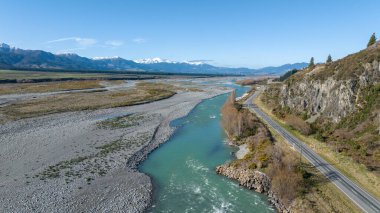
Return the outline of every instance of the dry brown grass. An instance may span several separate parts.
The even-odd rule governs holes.
[[[234,83],[244,86],[248,85],[261,84],[265,84],[268,80],[268,78],[258,78],[254,79],[245,79],[237,81]]]
[[[57,91],[72,90],[86,89],[95,88],[100,88],[104,87],[100,85],[100,81],[98,80],[90,80],[86,81],[72,81],[58,82],[36,83],[24,83],[4,84],[0,84],[0,95],[11,94],[34,93],[53,92]],[[109,81],[113,83],[118,83],[116,82],[115,82]]]
[[[303,120],[296,116],[292,115],[287,115],[285,118],[285,122],[291,127],[295,129],[305,135],[310,135],[312,132],[312,130],[309,124]]]
[[[34,100],[22,101],[0,108],[0,114],[11,120],[40,116],[48,114],[72,111],[91,110],[117,107],[128,106],[150,102],[170,97],[176,93],[173,86],[163,84],[145,83],[140,83],[136,88],[123,91],[112,91],[100,92],[64,94],[56,95],[44,98]]]
[[[299,162],[294,154],[290,154],[283,151],[284,149],[276,144],[272,148],[270,154],[271,158],[271,162],[266,170],[266,174],[271,178],[271,189],[279,198],[284,204],[289,205],[295,198],[299,196],[301,192],[305,187],[305,181],[299,168]]]
[[[22,80],[43,79],[52,79],[73,78],[83,79],[94,78],[98,78],[115,77],[116,75],[109,74],[95,73],[86,73],[64,72],[50,72],[30,71],[8,70],[0,70],[0,80],[6,80],[13,79]]]

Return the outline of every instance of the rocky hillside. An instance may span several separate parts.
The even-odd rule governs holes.
[[[334,145],[337,151],[346,153],[365,165],[372,170],[378,170],[380,163],[380,88],[380,42],[377,43],[364,50],[331,63],[318,65],[298,72],[292,76],[283,83],[270,86],[264,93],[263,101],[267,103],[279,117],[285,118],[289,116],[296,116],[305,120],[304,125],[310,125],[316,137],[321,140],[326,141]]]
[[[329,118],[336,123],[353,111],[358,110],[363,107],[362,99],[366,89],[380,82],[380,43],[377,44],[360,52],[346,57],[330,64],[319,65],[313,68],[308,68],[296,74],[291,78],[281,87],[280,96],[280,102],[281,106],[290,108],[299,112],[306,112],[308,116],[321,115]]]

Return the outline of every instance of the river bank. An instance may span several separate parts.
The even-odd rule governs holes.
[[[153,205],[146,212],[260,212],[273,212],[272,206],[268,205],[266,197],[248,190],[240,186],[235,182],[216,174],[214,170],[216,166],[233,159],[232,153],[234,148],[225,143],[226,136],[220,125],[220,109],[229,94],[225,94],[210,99],[204,100],[193,109],[189,115],[175,121],[172,125],[178,126],[175,132],[170,139],[158,149],[151,153],[148,158],[139,166],[139,170],[147,174],[152,178],[153,188]],[[235,88],[239,94],[245,92],[247,88],[234,85],[228,85]]]
[[[236,104],[233,93],[222,109],[223,118],[222,123],[230,138],[231,143],[249,152],[243,156],[238,154],[238,159],[221,165],[216,168],[216,173],[220,174],[236,181],[242,186],[247,188],[267,195],[271,204],[280,212],[359,212],[358,208],[336,189],[332,182],[318,172],[317,168],[306,161],[275,131],[266,125],[257,117],[247,109],[240,106],[241,102]],[[234,118],[239,123],[230,124]]]
[[[152,184],[150,178],[144,174],[136,170],[136,166],[153,150],[169,139],[175,128],[170,126],[170,122],[186,115],[198,104],[203,100],[228,92],[225,88],[219,86],[201,85],[202,90],[192,91],[182,91],[167,99],[141,105],[98,110],[60,113],[8,122],[0,126],[0,143],[2,147],[0,151],[0,191],[2,195],[0,199],[0,211],[5,212],[98,212],[111,211],[142,212],[151,204]]]

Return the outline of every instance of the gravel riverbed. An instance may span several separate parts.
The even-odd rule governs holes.
[[[172,120],[185,116],[199,103],[203,100],[229,91],[220,87],[208,86],[197,92],[180,92],[172,97],[167,99],[140,105],[91,111],[84,111],[54,114],[41,117],[26,119],[5,123],[0,126],[0,212],[143,212],[150,204],[151,200],[152,184],[150,178],[136,169],[139,163],[146,158],[149,153],[167,140],[174,133],[174,128],[169,125]]]

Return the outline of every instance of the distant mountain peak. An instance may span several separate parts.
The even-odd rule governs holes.
[[[0,49],[9,51],[11,49],[10,45],[9,45],[5,43],[0,43]]]
[[[55,55],[62,56],[80,56],[78,54],[72,53],[58,53]]]
[[[162,59],[158,57],[156,57],[154,58],[139,59],[133,60],[133,61],[137,63],[143,64],[147,64],[162,63],[177,63],[166,59]]]
[[[189,61],[184,61],[184,63],[195,65],[201,65],[206,64],[205,60],[191,60]]]
[[[116,56],[111,56],[109,57],[94,57],[91,59],[96,60],[104,60],[115,59],[119,59],[122,57]]]
[[[183,63],[193,65],[201,65],[206,64],[206,61],[204,60],[194,60],[184,61],[178,62],[180,61],[174,61],[166,59],[158,58],[160,57],[156,57],[154,58],[139,59],[133,60],[133,61],[137,63],[143,64],[147,64],[164,63],[178,64]]]

